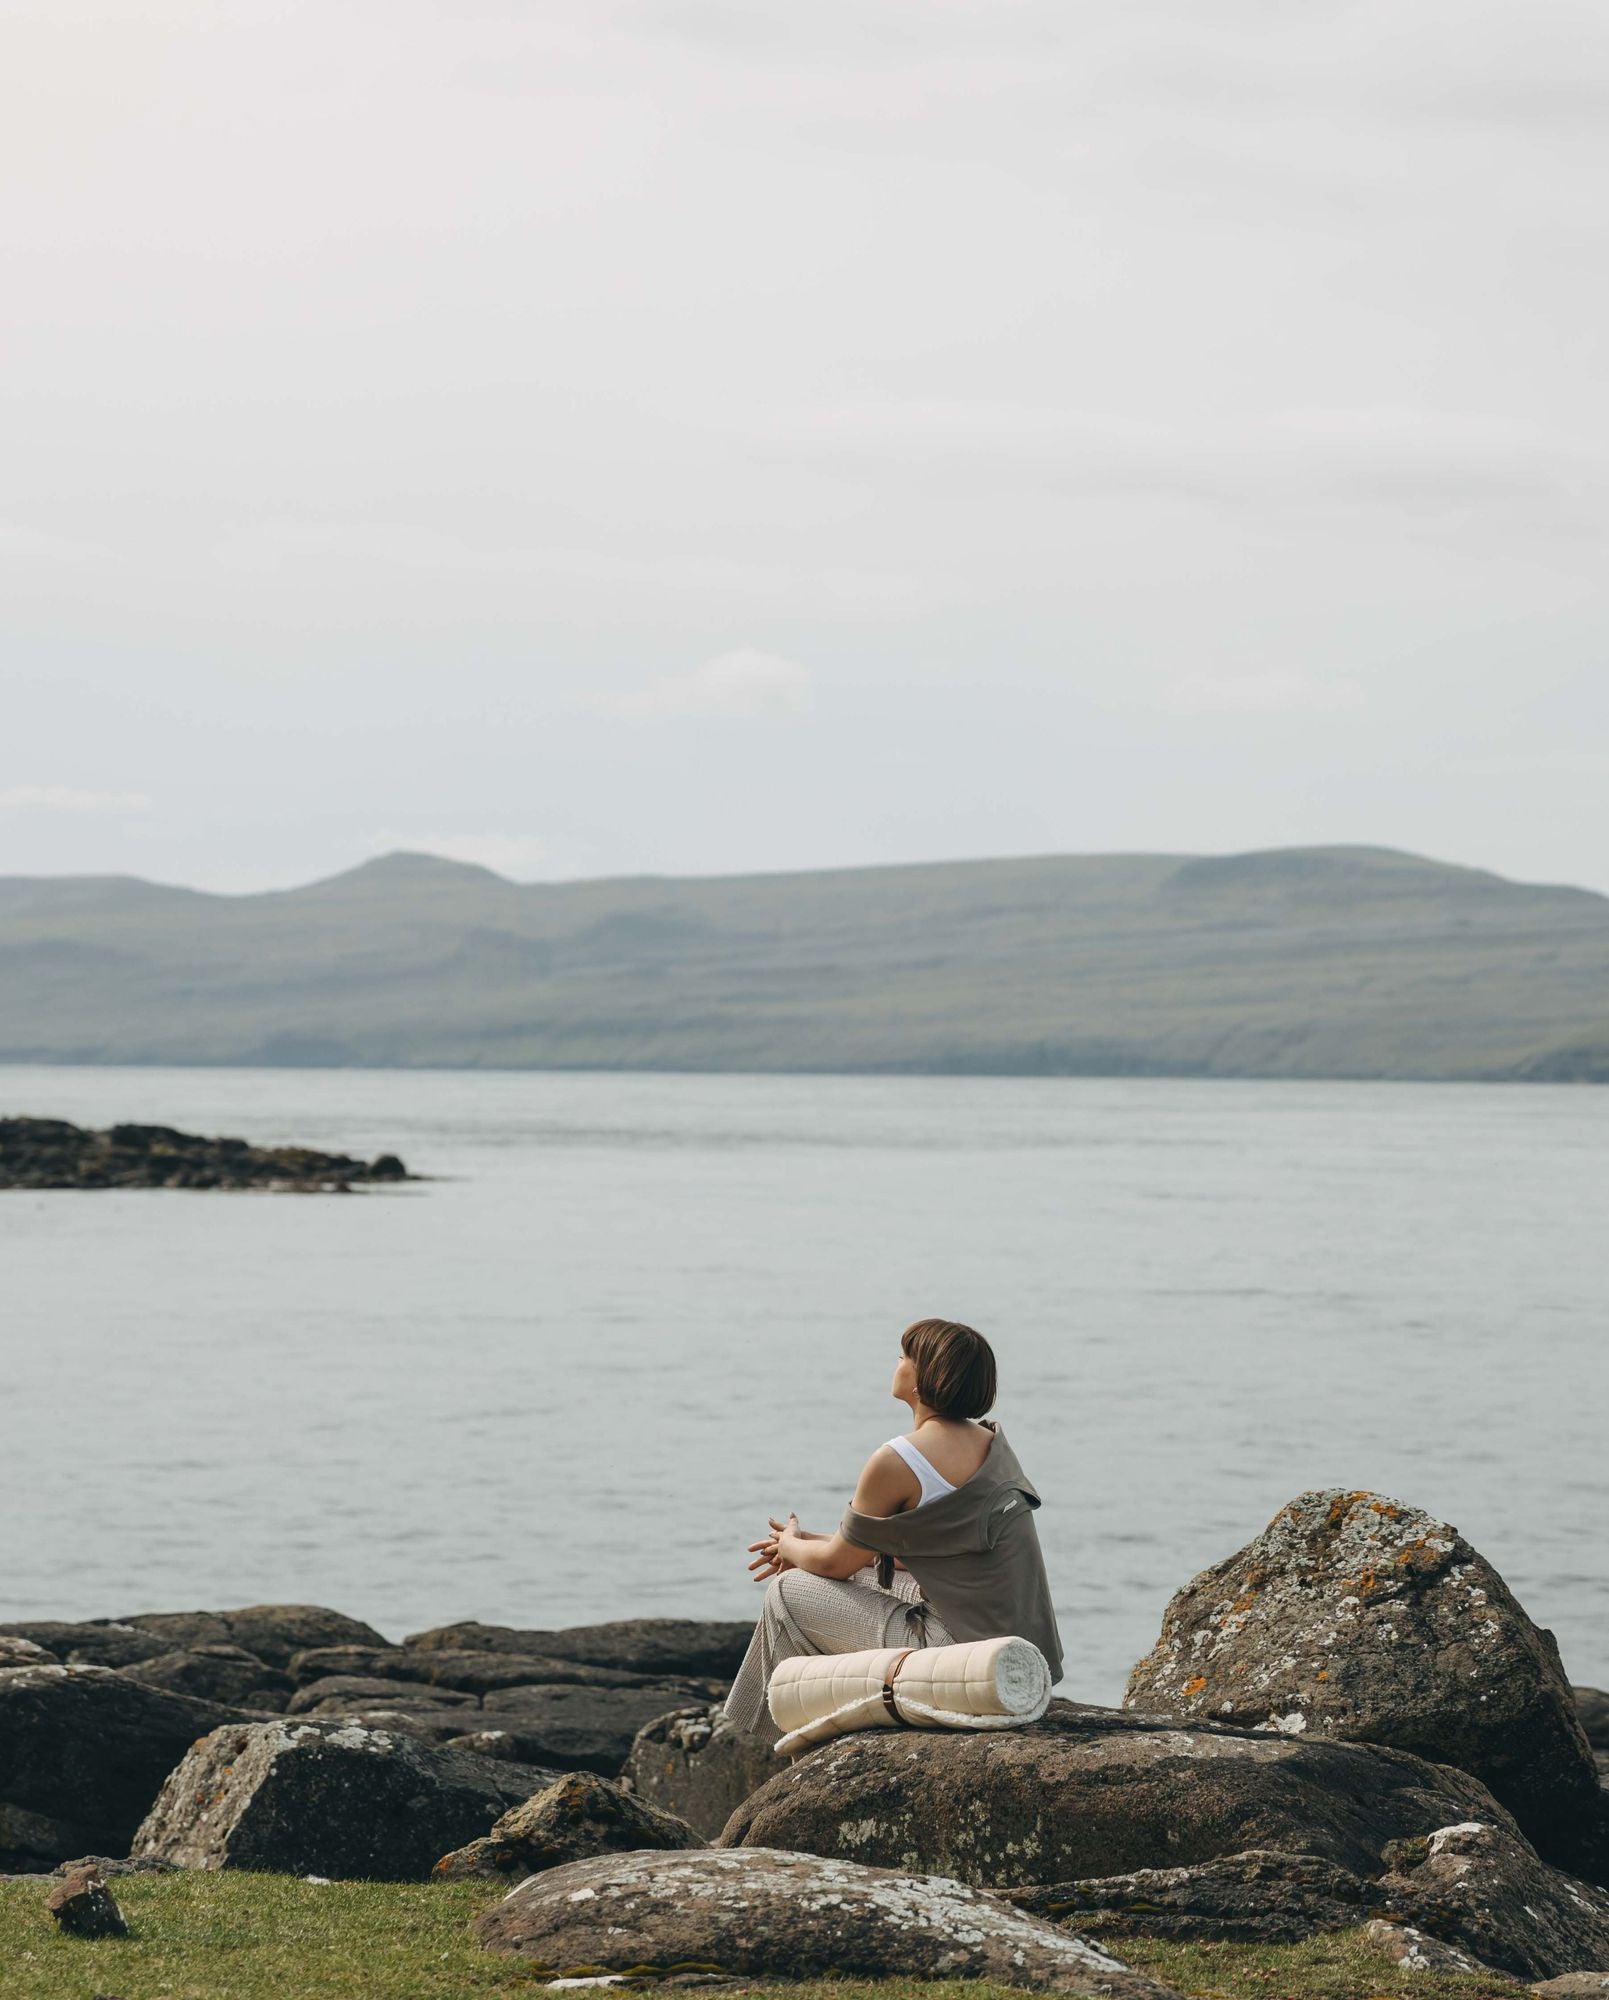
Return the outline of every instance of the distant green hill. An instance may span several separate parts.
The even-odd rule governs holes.
[[[1454,1078],[1609,1079],[1609,899],[1577,888],[1531,886],[1385,849],[1324,847],[1204,859],[1159,855],[1036,858],[717,878],[640,878],[526,887],[477,867],[398,853],[302,889],[249,896],[215,896],[122,878],[0,878],[0,1059],[56,1062]]]

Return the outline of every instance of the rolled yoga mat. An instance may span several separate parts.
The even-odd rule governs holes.
[[[1027,1639],[1008,1636],[920,1649],[874,1649],[847,1654],[796,1656],[779,1661],[768,1683],[768,1702],[773,1721],[785,1732],[774,1747],[785,1756],[838,1734],[867,1728],[900,1726],[999,1729],[1037,1721],[1049,1705],[1051,1678],[1045,1656]]]

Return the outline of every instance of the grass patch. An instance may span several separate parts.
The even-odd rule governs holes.
[[[1328,1932],[1296,1944],[1187,1943],[1132,1937],[1105,1936],[1103,1945],[1134,1968],[1183,1993],[1207,2000],[1415,2000],[1508,2000],[1525,1990],[1504,1979],[1401,1968],[1364,1940],[1361,1931]],[[1098,1926],[1087,1925],[1083,1934],[1098,1937]]]
[[[475,1883],[395,1884],[344,1882],[322,1886],[284,1875],[220,1872],[117,1878],[111,1885],[135,1935],[124,1941],[89,1942],[60,1935],[45,1908],[45,1883],[0,1882],[0,1993],[8,2000],[283,2000],[470,2000],[506,1995],[531,2000],[543,1986],[522,1964],[482,1952],[468,1931],[469,1919],[499,1894]],[[1517,1988],[1495,1980],[1402,1972],[1353,1933],[1337,1933],[1294,1946],[1190,1945],[1131,1938],[1110,1940],[1110,1948],[1140,1971],[1201,2000],[1427,2000],[1511,2000]],[[786,1989],[792,2000],[1022,2000],[1009,1989],[980,1982],[834,1982],[803,1983]]]

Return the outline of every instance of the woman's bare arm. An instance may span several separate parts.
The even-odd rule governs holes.
[[[805,1536],[794,1522],[777,1534],[773,1545],[758,1544],[776,1568],[795,1567],[825,1577],[846,1578],[877,1561],[875,1552],[849,1541],[837,1532],[829,1536]],[[857,1512],[884,1517],[906,1510],[915,1480],[898,1455],[883,1447],[868,1461],[857,1484],[853,1504]]]

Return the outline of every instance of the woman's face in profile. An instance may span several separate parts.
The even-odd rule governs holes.
[[[896,1399],[909,1402],[914,1398],[916,1391],[916,1371],[913,1361],[902,1352],[899,1357],[894,1368],[891,1385],[891,1395]]]

